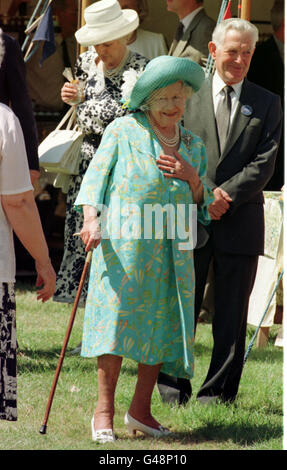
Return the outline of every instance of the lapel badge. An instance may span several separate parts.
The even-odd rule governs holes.
[[[241,113],[245,116],[251,116],[253,112],[253,110],[251,106],[247,105],[243,105],[241,108]]]

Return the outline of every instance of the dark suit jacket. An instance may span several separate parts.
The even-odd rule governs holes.
[[[257,45],[252,59],[248,75],[249,80],[279,95],[281,99],[281,103],[284,113],[284,64],[273,36],[272,35],[269,39]],[[284,183],[284,132],[282,132],[273,176],[266,186],[265,190],[281,190]],[[284,130],[284,123],[282,127]]]
[[[281,99],[282,107],[284,104],[284,65],[278,49],[277,45],[273,36],[272,35],[269,39],[257,45],[252,58],[247,78],[251,81],[279,95]]]
[[[207,58],[209,53],[208,48],[208,43],[211,39],[213,31],[216,25],[215,21],[206,15],[204,8],[194,17],[179,43],[175,40],[172,42],[169,54],[176,57],[187,57],[200,64],[203,65],[203,59]]]
[[[23,57],[20,47],[17,41],[7,34],[3,33],[3,38],[5,50],[5,54],[0,69],[0,102],[10,106],[20,121],[24,136],[29,166],[30,169],[39,170],[38,147],[38,140],[37,129],[32,107],[32,105],[27,86],[26,79],[25,63]]]
[[[263,207],[264,199],[262,191],[274,170],[275,161],[281,129],[282,115],[280,97],[252,83],[245,79],[242,88],[239,105],[236,112],[225,148],[220,156],[212,96],[211,82],[208,78],[199,91],[195,93],[188,104],[185,119],[185,126],[203,139],[206,146],[208,161],[208,183],[212,189],[219,186],[227,192],[232,199],[231,207],[219,221],[212,221],[211,226],[216,247],[220,250],[225,252],[252,255],[264,254],[264,214]],[[246,109],[251,111],[251,115],[244,114]]]

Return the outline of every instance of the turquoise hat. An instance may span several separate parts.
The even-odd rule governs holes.
[[[149,62],[144,71],[137,80],[131,92],[128,108],[132,110],[138,109],[154,90],[160,89],[170,85],[178,81],[182,81],[193,88],[194,91],[198,91],[202,84],[205,78],[204,72],[200,65],[187,58],[179,58],[171,56],[159,56]]]

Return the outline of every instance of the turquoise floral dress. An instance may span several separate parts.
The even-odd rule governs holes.
[[[214,200],[212,192],[205,183],[206,161],[205,147],[201,139],[182,127],[179,153],[196,168],[204,186],[204,201],[198,209],[193,203],[192,193],[188,184],[178,179],[164,177],[155,162],[163,150],[144,114],[140,112],[114,120],[106,129],[100,145],[86,173],[75,206],[89,205],[96,207],[101,215],[102,242],[93,252],[83,329],[82,356],[89,357],[111,354],[134,359],[138,362],[150,365],[162,363],[161,371],[176,377],[190,378],[193,374],[194,310],[194,295],[195,283],[192,246],[196,242],[191,233],[197,222],[192,220],[190,207],[194,209],[199,221],[205,224],[209,223],[208,205]]]

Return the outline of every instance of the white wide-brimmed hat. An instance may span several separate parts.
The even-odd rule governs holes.
[[[116,0],[100,0],[87,7],[84,11],[84,17],[86,24],[78,30],[76,31],[75,36],[78,43],[85,47],[101,44],[105,42],[112,41],[125,36],[137,29],[139,22],[139,18],[137,12],[131,9],[126,9],[122,10],[118,1]]]

